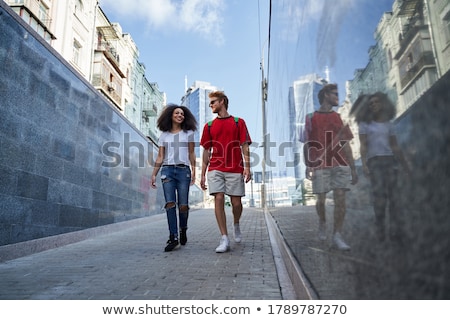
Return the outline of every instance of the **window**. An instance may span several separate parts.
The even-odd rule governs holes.
[[[39,5],[39,9],[38,16],[39,20],[46,24],[48,19],[47,11],[48,13],[48,8],[41,3]]]
[[[406,71],[410,71],[412,68],[414,64],[413,56],[412,53],[409,53],[407,59]]]
[[[80,62],[81,50],[82,47],[78,41],[74,39],[73,44],[73,53],[72,62],[78,66],[79,66]]]
[[[76,1],[75,8],[75,14],[78,15],[82,13],[83,13],[84,9],[84,8],[83,4],[81,0],[77,0],[79,1]]]
[[[450,41],[450,16],[448,13],[446,17],[443,21],[444,29],[443,35],[444,34],[445,43],[449,43]]]
[[[388,69],[390,70],[392,68],[393,64],[393,60],[392,53],[391,49],[388,49]]]

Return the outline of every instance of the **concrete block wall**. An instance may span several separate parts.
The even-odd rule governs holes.
[[[156,156],[156,148],[140,133],[102,96],[69,65],[63,58],[21,21],[19,17],[4,3],[0,3],[0,246],[98,226],[160,213],[163,205],[161,188],[152,189],[149,182],[151,171],[149,164]]]

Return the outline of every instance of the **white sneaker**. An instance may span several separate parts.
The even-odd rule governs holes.
[[[340,234],[341,233],[335,233],[333,237],[333,242],[334,244],[337,248],[338,249],[342,251],[346,251],[350,250],[350,246],[345,243]]]
[[[319,223],[319,227],[318,234],[319,240],[324,241],[325,241],[327,237],[326,230],[326,224],[324,223]]]
[[[241,242],[241,238],[242,234],[241,236],[240,225],[238,224],[234,224],[234,239],[236,243],[240,243]]]
[[[221,238],[219,246],[215,249],[216,253],[223,253],[229,251],[230,249],[229,241],[227,237],[222,237],[222,240]]]

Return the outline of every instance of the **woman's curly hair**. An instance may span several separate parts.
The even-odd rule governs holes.
[[[349,114],[354,116],[357,123],[364,122],[368,123],[374,120],[374,115],[370,107],[370,100],[375,97],[378,98],[382,107],[381,112],[381,121],[388,121],[394,118],[396,114],[396,107],[389,98],[387,94],[380,92],[376,92],[370,95],[366,94],[360,95],[352,106]]]
[[[172,116],[175,109],[179,108],[183,110],[184,114],[184,121],[180,124],[183,131],[191,130],[196,131],[197,129],[197,121],[191,111],[187,107],[174,104],[168,104],[162,111],[157,121],[157,125],[158,129],[164,132],[172,130]]]

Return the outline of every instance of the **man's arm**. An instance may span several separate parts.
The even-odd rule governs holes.
[[[364,175],[369,176],[370,172],[368,168],[367,161],[367,135],[365,134],[359,134],[360,146],[360,150],[362,166]]]
[[[201,178],[200,185],[203,190],[205,190],[207,189],[206,182],[206,177],[205,177],[207,169],[209,165],[210,157],[210,149],[205,149],[203,150],[202,159],[202,163]]]
[[[358,175],[357,177],[356,169],[353,157],[352,150],[350,145],[350,141],[347,141],[344,146],[343,148],[346,155],[346,159],[347,159],[349,163],[348,163],[351,170],[352,181],[351,182],[353,185],[357,183],[358,181]]]
[[[246,183],[250,181],[251,179],[250,160],[250,150],[249,145],[248,143],[244,143],[242,146],[242,151],[244,159],[244,173],[243,171],[244,178]]]

